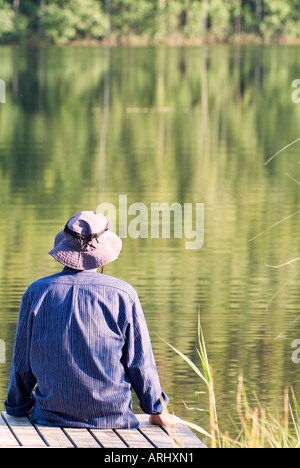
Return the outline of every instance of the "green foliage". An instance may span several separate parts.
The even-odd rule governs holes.
[[[222,39],[227,38],[228,33],[230,29],[230,13],[228,8],[224,8],[224,2],[221,0],[215,0],[210,3],[209,14],[211,25],[211,31],[212,35],[218,39]]]
[[[201,36],[204,31],[203,30],[203,21],[205,9],[203,4],[201,3],[203,2],[192,2],[187,12],[187,22],[186,31],[188,35],[188,36],[193,37],[192,38]],[[202,21],[199,20],[202,19]]]
[[[61,9],[58,5],[50,4],[45,9],[45,10],[41,16],[41,25],[45,35],[50,41],[56,43],[60,43],[65,42],[72,39],[76,37],[76,31],[74,18],[70,10]]]
[[[112,36],[119,38],[123,37],[127,37],[130,35],[142,35],[151,33],[153,26],[153,12],[155,8],[155,4],[150,1],[144,0],[139,0],[138,2],[134,2],[131,0],[110,0],[109,4],[110,6],[109,12],[110,24],[110,29],[112,33]]]
[[[71,1],[53,2],[46,5],[40,12],[40,26],[42,33],[47,40],[54,43],[64,43],[71,40],[88,38],[95,39],[99,39],[104,36],[106,30],[108,25],[107,20],[100,8],[98,3],[94,0],[86,0],[83,2],[80,0],[69,0]]]
[[[229,0],[225,2],[221,0],[87,0],[0,0],[0,42],[14,41],[25,38],[53,43],[67,43],[73,40],[100,39],[105,38],[123,40],[138,38],[145,40],[159,40],[208,39],[221,41],[235,38],[259,36],[267,40],[283,38],[299,38],[300,7],[298,0]]]
[[[4,38],[12,32],[14,28],[14,15],[15,17],[13,10],[9,8],[8,4],[7,4],[2,0],[0,0],[0,36]]]
[[[269,38],[279,36],[285,33],[287,25],[291,16],[291,8],[289,4],[286,0],[268,0],[264,2],[265,8],[264,7],[265,13],[264,19],[261,26],[261,30],[264,37]]]
[[[5,2],[4,0],[0,0],[0,39],[4,42],[8,42],[18,40],[22,38],[26,34],[27,22],[27,18],[15,11],[10,7],[9,3]]]

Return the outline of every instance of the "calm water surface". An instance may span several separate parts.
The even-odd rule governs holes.
[[[231,417],[236,415],[236,396],[238,377],[242,371],[250,397],[255,390],[265,405],[275,408],[283,407],[283,388],[292,384],[300,399],[300,366],[292,362],[292,342],[300,337],[300,321],[289,326],[299,315],[299,291],[298,262],[276,270],[264,264],[277,265],[299,256],[300,216],[294,216],[250,242],[251,238],[299,209],[300,189],[300,144],[291,147],[265,167],[264,162],[280,149],[300,136],[300,106],[292,102],[292,82],[300,76],[300,47],[234,47],[221,45],[209,47],[89,48],[0,48],[0,78],[6,82],[6,104],[0,104],[0,337],[6,344],[6,363],[0,364],[0,401],[1,407],[6,395],[15,331],[22,294],[33,280],[60,271],[60,266],[47,255],[56,234],[72,214],[82,210],[95,210],[101,202],[113,203],[118,211],[119,195],[127,195],[128,205],[141,202],[150,209],[152,203],[205,203],[205,241],[202,250],[187,250],[184,239],[136,239],[126,238],[119,261],[107,267],[105,272],[131,282],[139,293],[147,320],[163,388],[170,395],[170,409],[180,416],[209,428],[206,414],[187,410],[184,406],[207,408],[207,396],[194,393],[205,390],[201,382],[186,365],[159,337],[173,344],[197,363],[197,325],[199,309],[214,378],[221,430],[231,429]]]

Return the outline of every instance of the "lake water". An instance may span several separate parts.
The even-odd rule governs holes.
[[[207,408],[207,396],[194,393],[206,390],[200,380],[189,368],[161,339],[166,340],[197,363],[197,326],[199,309],[208,353],[214,376],[218,412],[222,431],[231,430],[231,416],[235,417],[238,376],[242,371],[250,398],[255,391],[263,404],[273,409],[283,407],[284,385],[291,384],[300,398],[300,365],[292,361],[292,343],[300,337],[300,320],[289,326],[300,315],[299,262],[275,270],[265,265],[278,265],[299,256],[300,216],[293,216],[250,242],[252,238],[299,209],[300,193],[300,143],[293,145],[265,166],[265,162],[280,149],[300,137],[300,105],[292,101],[292,82],[300,77],[300,48],[290,46],[219,46],[204,47],[73,47],[25,48],[0,46],[0,79],[6,83],[6,104],[0,104],[0,340],[5,343],[6,363],[0,363],[0,405],[5,400],[20,300],[29,284],[40,277],[60,271],[60,267],[48,254],[56,234],[73,214],[82,210],[96,210],[100,203],[111,203],[120,216],[120,196],[126,197],[128,207],[137,202],[149,210],[149,238],[124,238],[121,258],[106,268],[105,272],[123,279],[134,285],[140,296],[147,320],[163,388],[170,398],[170,410],[208,429],[209,421],[205,414],[188,410],[183,406]],[[204,204],[204,246],[198,249],[188,249],[185,236],[174,238],[172,225],[169,238],[151,238],[150,211],[152,203],[192,204],[195,224],[196,204]],[[127,212],[128,223],[137,218]]]

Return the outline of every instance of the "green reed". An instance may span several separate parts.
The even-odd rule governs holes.
[[[255,404],[253,408],[249,403],[242,373],[239,377],[238,381],[237,396],[236,400],[238,420],[235,424],[236,435],[232,435],[226,430],[221,431],[217,413],[217,407],[213,379],[212,369],[207,354],[203,332],[201,325],[199,315],[198,326],[198,343],[199,347],[197,351],[200,361],[200,365],[196,365],[189,357],[164,340],[163,341],[181,357],[198,376],[205,385],[209,396],[209,410],[197,408],[187,408],[193,411],[199,411],[208,415],[209,419],[210,433],[200,426],[187,421],[182,421],[194,430],[207,437],[210,441],[211,448],[300,448],[300,406],[292,388],[286,387],[284,392],[283,407],[281,411],[275,414],[263,407],[255,394]]]

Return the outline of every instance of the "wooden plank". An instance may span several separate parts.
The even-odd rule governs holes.
[[[20,447],[18,446],[20,446],[18,442],[10,430],[5,422],[1,416],[0,419],[0,448]]]
[[[20,442],[21,446],[26,447],[39,448],[46,447],[45,443],[40,436],[27,417],[17,418],[9,415],[5,412],[2,413],[3,418],[11,429],[13,433]]]
[[[176,425],[175,427],[171,428],[164,427],[164,429],[169,436],[173,438],[179,443],[182,448],[207,448],[199,438],[188,427],[184,425]]]
[[[180,447],[185,448],[207,448],[202,442],[187,426],[179,425],[172,428],[154,426],[149,423],[149,416],[145,415],[137,415],[140,425],[139,429],[124,429],[108,430],[76,428],[67,428],[51,427],[32,424],[27,417],[19,418],[13,417],[2,411],[0,419],[0,447],[30,447],[34,448],[39,447],[49,447],[60,448],[64,447],[93,448],[172,448]]]
[[[116,429],[115,431],[125,442],[130,448],[154,448],[154,445],[151,444],[138,429]]]
[[[80,428],[63,428],[64,431],[71,440],[77,449],[78,448],[102,448],[89,431],[88,429]]]
[[[74,448],[74,446],[60,427],[53,427],[45,426],[37,424],[38,425],[34,424],[34,425],[39,433],[41,434],[43,438],[46,442],[49,447],[54,448]]]
[[[99,442],[103,448],[127,448],[127,447],[123,441],[118,436],[113,430],[91,429],[90,431]]]

